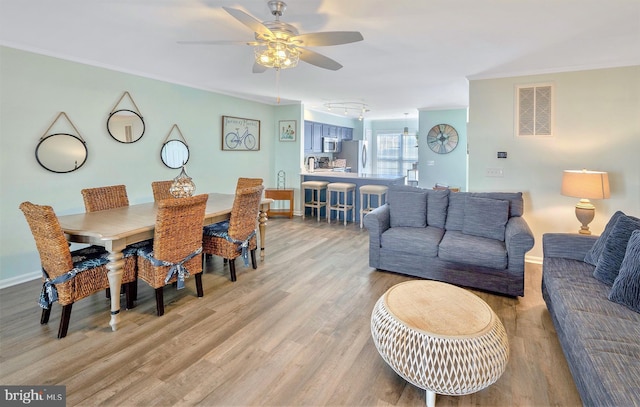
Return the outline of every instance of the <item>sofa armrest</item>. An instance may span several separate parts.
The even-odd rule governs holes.
[[[385,204],[373,210],[373,211],[365,215],[363,222],[370,235],[370,239],[376,239],[378,243],[378,246],[380,246],[380,238],[383,232],[390,228],[390,210],[389,205]]]
[[[534,237],[525,219],[519,216],[514,216],[509,219],[506,225],[505,234],[505,243],[507,251],[508,261],[508,270],[524,271],[525,257],[526,252],[532,249],[534,245]]]
[[[390,212],[389,205],[385,204],[375,209],[364,216],[363,222],[369,233],[369,266],[376,268],[380,267],[381,237],[384,232],[390,228]]]
[[[596,241],[599,236],[587,235],[583,235],[572,233],[545,233],[543,236],[543,257],[548,258],[557,257],[583,261],[587,252],[588,252]]]

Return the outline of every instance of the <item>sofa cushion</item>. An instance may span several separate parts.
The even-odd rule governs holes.
[[[465,206],[466,198],[468,194],[463,192],[457,193],[450,193],[448,206],[445,227],[446,230],[460,231],[463,229],[464,219],[464,210]]]
[[[610,300],[626,306],[636,312],[640,313],[640,230],[635,230],[632,234],[628,242],[625,254],[619,273],[614,282],[608,297]]]
[[[400,253],[417,254],[429,257],[436,257],[438,254],[438,246],[444,233],[444,229],[429,226],[425,228],[409,227],[394,227],[386,230],[381,237],[381,246],[386,250],[392,250]]]
[[[462,231],[465,234],[489,238],[504,241],[505,230],[505,226],[508,220],[509,202],[504,200],[500,200],[468,196],[465,203],[463,228]]]
[[[627,243],[633,231],[640,228],[640,219],[624,215],[618,217],[605,242],[604,248],[599,258],[593,275],[597,279],[611,286],[618,274],[625,254]]]
[[[444,190],[427,190],[427,225],[439,228],[444,229],[446,220],[450,191],[446,189]]]
[[[404,187],[390,187],[388,194],[388,202],[390,210],[390,227],[425,227],[427,224],[426,218],[427,208],[427,190],[413,187]]]
[[[504,242],[494,239],[464,234],[460,231],[453,231],[447,230],[443,237],[438,249],[438,257],[442,260],[479,266],[492,268],[502,270],[507,268],[507,250]]]
[[[587,263],[596,266],[599,258],[601,254],[604,249],[605,242],[611,231],[615,223],[620,216],[626,216],[622,211],[616,211],[609,220],[603,232],[590,250],[586,254],[584,260]]]
[[[522,216],[524,211],[524,204],[521,192],[472,192],[468,194],[474,197],[478,197],[492,199],[508,201],[509,203],[509,217],[518,216]]]

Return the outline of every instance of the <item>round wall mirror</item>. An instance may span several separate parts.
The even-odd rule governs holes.
[[[107,121],[107,128],[110,135],[116,140],[123,143],[132,143],[138,141],[143,135],[145,131],[145,125],[141,115],[134,111],[125,109],[121,109],[111,113]]]
[[[166,166],[170,168],[175,169],[181,168],[185,164],[186,164],[189,158],[189,151],[188,147],[185,143],[180,140],[174,139],[164,143],[161,149],[161,157],[162,161]]]
[[[85,142],[78,137],[70,134],[62,133],[55,133],[47,136],[41,139],[36,148],[35,154],[38,162],[42,167],[52,172],[59,173],[65,173],[74,171],[81,167],[86,161],[88,152]]]

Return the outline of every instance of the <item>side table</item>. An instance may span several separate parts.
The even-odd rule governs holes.
[[[284,209],[269,209],[267,213],[267,217],[282,216],[286,216],[289,218],[293,218],[294,198],[294,189],[280,189],[268,188],[264,190],[265,198],[269,198],[275,201],[289,201],[289,207]]]

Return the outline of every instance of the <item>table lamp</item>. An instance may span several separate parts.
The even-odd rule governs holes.
[[[594,218],[595,214],[595,208],[589,199],[608,199],[610,195],[609,181],[607,172],[595,171],[584,170],[565,170],[563,174],[561,191],[562,195],[581,198],[575,208],[576,217],[582,225],[578,233],[589,235],[591,234],[588,225]]]

